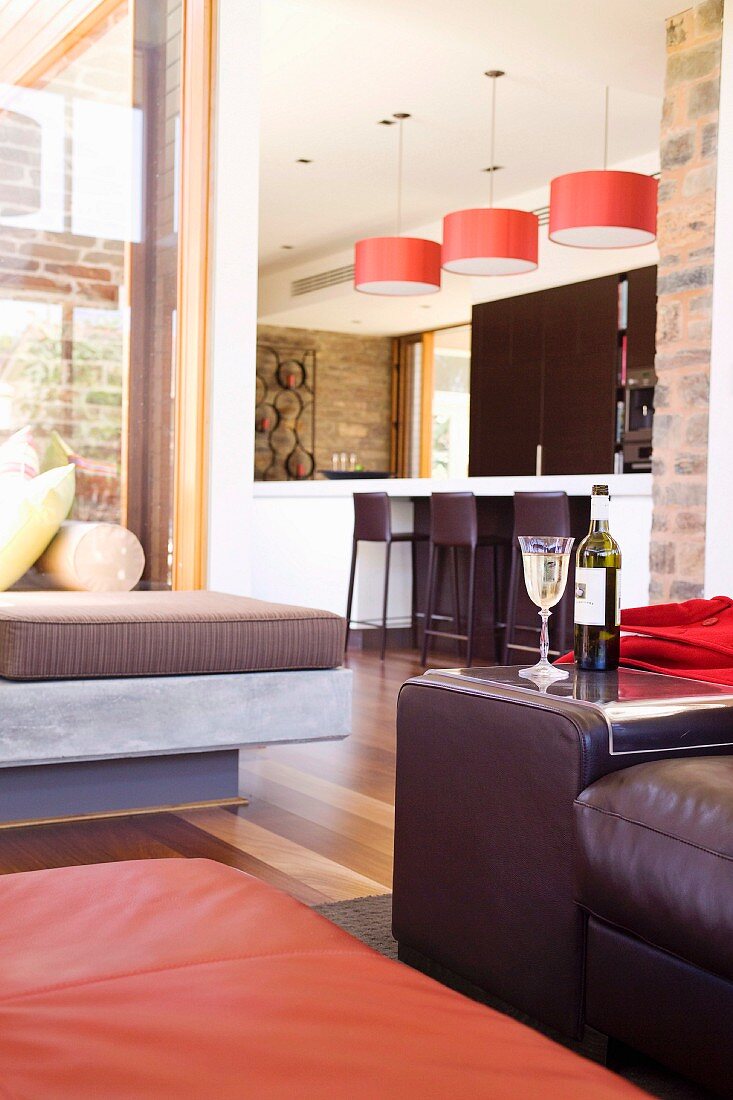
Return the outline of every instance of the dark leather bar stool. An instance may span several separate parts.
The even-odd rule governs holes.
[[[476,499],[472,492],[432,493],[431,500],[430,550],[427,587],[427,602],[422,651],[422,665],[426,665],[430,638],[435,636],[466,642],[466,666],[470,667],[473,655],[475,608],[475,580],[476,552],[479,547],[492,548],[495,601],[498,594],[498,547],[507,546],[507,538],[491,535],[479,536]],[[439,558],[444,550],[450,551],[453,575],[454,632],[432,629],[437,592]],[[469,555],[466,633],[461,633],[461,616],[457,553],[458,549],[468,549]],[[497,626],[495,609],[493,626]]]
[[[385,658],[387,631],[387,613],[392,543],[411,544],[412,552],[412,603],[411,622],[413,634],[413,645],[416,645],[416,559],[415,542],[427,540],[427,535],[404,532],[396,533],[392,531],[390,502],[388,494],[383,492],[354,493],[354,505],[355,519],[346,615],[347,623],[345,649],[348,649],[350,629],[353,622],[375,625],[373,620],[352,620],[352,609],[358,547],[359,541],[386,543],[386,553],[381,626],[381,660]]]
[[[517,602],[523,575],[523,564],[517,537],[528,535],[547,535],[568,536],[572,535],[568,497],[564,491],[543,492],[519,492],[514,494],[514,520],[505,630],[502,663],[507,665],[509,650],[526,650],[536,653],[536,643],[531,646],[518,645],[514,640],[517,630],[539,634],[539,627],[516,623]],[[565,596],[554,610],[550,628],[553,642],[559,643],[560,648],[551,648],[550,653],[560,655],[568,645],[568,625],[573,573],[572,564]]]

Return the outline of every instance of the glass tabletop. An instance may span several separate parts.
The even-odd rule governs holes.
[[[536,694],[545,694],[552,697],[591,704],[605,709],[620,704],[658,703],[702,700],[733,701],[733,691],[730,687],[655,673],[621,668],[612,672],[591,672],[578,669],[573,665],[562,665],[569,673],[569,678],[549,684],[535,683],[519,676],[520,669],[526,666],[513,665],[441,670],[442,674],[464,679],[510,687]]]
[[[507,691],[513,696],[524,696],[532,706],[541,706],[543,696],[552,709],[586,707],[594,711],[607,729],[610,755],[680,751],[704,747],[714,748],[733,745],[733,691],[730,687],[649,672],[622,669],[612,672],[587,672],[568,665],[569,678],[551,683],[540,681],[536,684],[518,675],[524,665],[479,668],[433,670],[425,674],[426,678],[455,679],[466,684],[485,685],[488,695],[494,687],[500,695]]]

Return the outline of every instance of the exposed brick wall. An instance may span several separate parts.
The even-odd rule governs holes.
[[[122,281],[123,249],[122,242],[79,236],[70,232],[70,204],[73,185],[71,159],[66,155],[65,206],[66,231],[54,232],[9,225],[0,225],[0,293],[4,297],[14,296],[27,300],[63,300],[70,303],[113,305],[117,303],[119,285]],[[5,216],[33,214],[40,206],[41,160],[41,128],[35,120],[16,112],[0,111],[0,212]],[[89,93],[89,78],[81,61],[76,61],[64,77],[50,80],[45,89],[49,96],[64,96],[69,103],[78,95],[74,79],[75,74],[82,88]],[[121,77],[125,70],[118,64],[118,71]]]
[[[11,110],[0,110],[0,147],[2,154],[0,161],[0,211],[4,216],[29,214],[38,208],[40,197],[41,167],[41,128],[37,121],[27,116]]]
[[[652,603],[702,596],[704,573],[709,374],[710,360],[718,109],[723,0],[704,0],[694,8],[667,20],[667,67],[661,134],[661,167],[658,232],[660,259],[658,271],[657,370],[659,379],[655,399],[653,478],[654,508],[650,563]]]
[[[0,230],[0,292],[1,296],[37,301],[62,300],[71,304],[106,307],[117,306],[120,286],[123,281],[123,265],[124,247],[122,242],[77,236],[70,233],[51,233],[39,230],[2,226]],[[0,144],[0,165],[5,154]]]
[[[359,462],[367,469],[389,470],[391,401],[391,339],[273,326],[258,326],[258,341],[276,346],[291,346],[316,349],[317,358],[316,409],[316,469],[330,468],[333,453],[355,453]]]

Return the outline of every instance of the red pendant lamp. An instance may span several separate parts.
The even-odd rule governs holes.
[[[492,98],[490,192],[489,208],[466,209],[446,215],[443,221],[442,267],[456,274],[480,276],[520,274],[535,270],[538,264],[538,217],[533,213],[515,209],[493,208],[495,161],[494,156],[495,136],[496,80],[505,74],[499,70],[492,70],[484,74],[492,80]]]
[[[426,239],[401,236],[402,204],[403,121],[411,116],[402,112],[394,114],[399,126],[397,217],[397,236],[368,238],[358,241],[355,246],[354,285],[356,290],[363,293],[390,296],[424,295],[439,291],[441,280],[441,249],[439,243]]]
[[[636,247],[653,242],[656,237],[657,197],[658,183],[653,177],[639,173],[608,170],[609,87],[605,87],[604,170],[576,172],[558,177],[551,182],[550,196],[549,239],[556,243],[577,248],[621,248]]]

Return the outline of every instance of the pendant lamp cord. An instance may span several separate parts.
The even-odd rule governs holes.
[[[605,172],[608,167],[609,126],[609,86],[605,85],[605,106],[604,129],[604,145],[603,168]]]
[[[398,120],[398,161],[397,184],[397,206],[396,229],[396,235],[401,237],[402,219],[402,194],[403,160],[403,123],[404,119],[401,116]]]
[[[496,110],[496,88],[497,78],[494,74],[492,78],[491,134],[490,147],[490,169],[489,173],[490,177],[489,190],[489,208],[493,208],[494,200],[495,153],[495,132]]]

